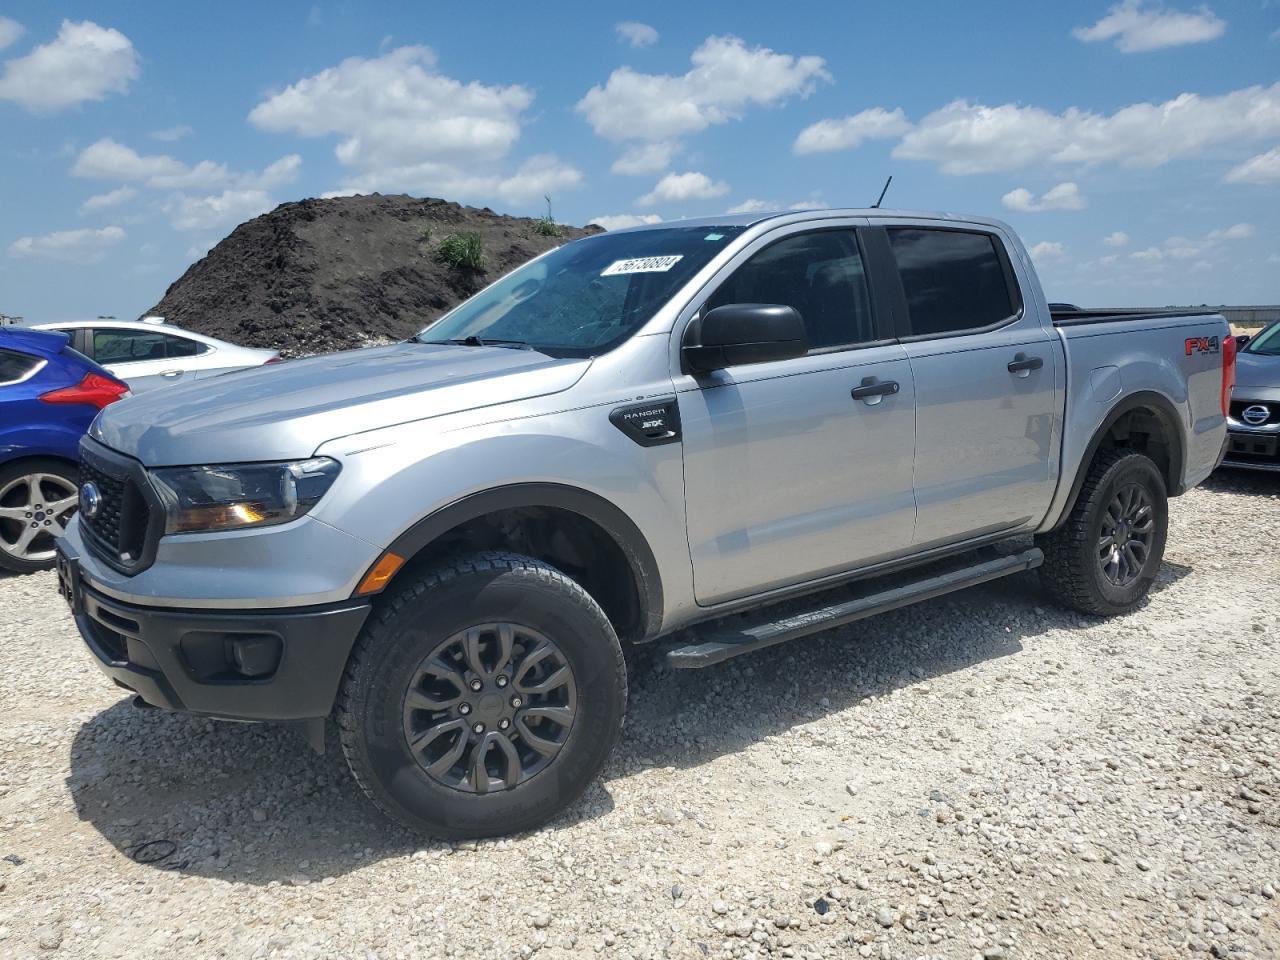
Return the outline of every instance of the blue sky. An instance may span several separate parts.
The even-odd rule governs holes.
[[[1280,302],[1280,1],[1148,3],[772,3],[520,4],[372,3],[55,3],[42,0],[0,6],[0,311],[40,320],[139,313],[234,225],[283,201],[343,192],[401,192],[452,199],[518,214],[540,214],[550,192],[557,220],[614,224],[768,207],[868,205],[890,173],[895,179],[885,206],[989,214],[1009,220],[1031,247],[1050,298],[1095,305]]]

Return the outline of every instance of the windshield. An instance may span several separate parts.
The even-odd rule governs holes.
[[[583,357],[601,354],[621,343],[644,324],[687,281],[744,228],[723,226],[711,228],[676,227],[624,233],[603,233],[571,242],[521,267],[428,326],[413,339],[426,343],[459,342],[481,345],[487,342],[524,345],[556,357]]]
[[[1243,352],[1267,356],[1280,356],[1280,320],[1268,326],[1255,336],[1245,345]]]

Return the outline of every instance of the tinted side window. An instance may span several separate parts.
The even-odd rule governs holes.
[[[208,351],[208,346],[198,341],[166,334],[164,338],[166,344],[167,358],[193,357]]]
[[[833,230],[796,235],[779,241],[758,252],[736,270],[707,301],[707,309],[734,303],[757,303],[790,305],[798,311],[805,323],[811,349],[860,343],[876,339],[863,265],[854,232]]]
[[[24,354],[7,350],[0,350],[0,385],[15,382],[26,376],[40,362],[37,358]]]
[[[122,329],[100,329],[94,331],[94,359],[100,364],[133,362],[165,358],[165,335],[152,333],[143,333]]]
[[[1003,262],[995,245],[995,240],[990,234],[945,230],[892,228],[887,232],[902,281],[913,335],[944,334],[985,327],[1009,318],[1017,311],[1017,300],[1011,292]]]

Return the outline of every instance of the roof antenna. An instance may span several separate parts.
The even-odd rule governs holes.
[[[879,209],[893,178],[891,174],[886,181],[886,182],[877,201],[872,205],[872,209]]]

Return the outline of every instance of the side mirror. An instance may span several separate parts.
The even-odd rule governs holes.
[[[730,304],[711,309],[690,332],[693,342],[685,344],[681,351],[689,367],[695,371],[706,372],[731,366],[796,358],[805,355],[808,350],[807,334],[800,314],[791,306],[771,304]]]
[[[1252,338],[1251,335],[1246,334],[1244,335],[1238,335],[1234,337],[1237,348],[1241,348],[1248,344]]]

